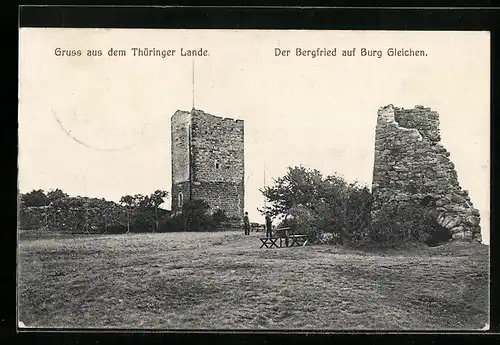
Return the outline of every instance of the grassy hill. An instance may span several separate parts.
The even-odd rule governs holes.
[[[489,246],[468,243],[452,243],[439,247],[384,251],[363,251],[323,245],[275,249],[259,249],[261,232],[245,236],[242,232],[137,234],[48,239],[24,239],[19,242],[19,318],[27,327],[115,328],[220,329],[367,329],[402,330],[480,329],[488,322],[489,288]]]

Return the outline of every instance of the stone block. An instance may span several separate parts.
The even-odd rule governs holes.
[[[423,184],[425,185],[423,186],[430,187],[434,187],[438,185],[437,181],[433,180],[429,180]]]
[[[447,203],[446,199],[438,199],[436,202],[436,206],[440,207],[446,205]]]
[[[466,202],[465,198],[464,198],[460,195],[456,194],[452,194],[451,200],[456,203],[464,203]]]
[[[472,237],[474,241],[476,241],[480,243],[482,242],[482,237],[481,233],[473,233]]]
[[[442,207],[437,207],[436,210],[437,213],[440,214],[446,212],[446,209]]]
[[[460,225],[458,226],[456,226],[450,229],[449,229],[451,234],[453,235],[458,234],[462,236],[465,234],[465,230],[464,226]]]
[[[451,206],[451,210],[454,212],[459,213],[466,213],[468,208],[463,206],[459,204],[455,204]]]
[[[461,231],[452,234],[452,240],[468,241],[472,240],[472,237],[470,233],[467,233],[463,231]]]
[[[448,215],[444,213],[443,213],[438,216],[437,221],[440,225],[448,229],[451,229],[457,226],[460,222],[460,218],[461,217]]]
[[[465,221],[468,225],[472,226],[481,224],[480,223],[480,217],[476,216],[468,216],[466,218],[465,216]]]

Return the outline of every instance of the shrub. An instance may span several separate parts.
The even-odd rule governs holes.
[[[345,184],[342,192],[327,198],[316,208],[317,214],[315,224],[317,228],[322,229],[322,232],[331,234],[329,242],[334,242],[342,244],[354,243],[363,241],[367,238],[370,221],[371,199],[371,194],[368,188],[359,186],[355,183]],[[340,178],[336,178],[342,181]]]
[[[229,219],[226,214],[223,210],[218,209],[213,213],[211,217],[215,225],[215,227],[220,227],[222,223],[227,222]]]
[[[274,216],[284,216],[285,220],[279,226],[284,227],[290,227],[299,232],[309,235],[313,242],[336,243],[359,246],[380,245],[389,245],[394,246],[410,242],[426,243],[431,246],[450,239],[448,230],[439,225],[433,212],[434,202],[432,197],[425,198],[419,203],[397,203],[384,205],[377,213],[377,217],[371,223],[372,194],[366,186],[361,186],[356,183],[348,183],[341,177],[336,175],[323,177],[319,171],[300,167],[289,168],[286,175],[275,180],[274,185],[264,188],[261,192],[270,204],[261,213],[268,211]]]
[[[168,218],[167,218],[160,220],[159,225],[159,232],[177,232],[186,231],[187,225],[185,216],[182,214],[178,214]]]
[[[379,244],[391,246],[396,246],[412,242],[425,243],[429,245],[435,245],[449,239],[450,235],[447,229],[438,224],[430,206],[426,203],[422,203],[404,202],[406,203],[390,204],[384,205],[381,209],[376,211],[376,216],[371,224],[369,236],[371,241]]]
[[[205,201],[196,199],[197,200],[191,200],[184,203],[182,209],[182,214],[184,215],[186,223],[187,231],[202,231],[204,224],[206,227],[207,219],[206,221],[207,212],[209,208],[209,204]]]
[[[212,215],[211,215],[206,214],[201,217],[200,227],[199,231],[215,231],[220,225],[220,223],[217,223],[214,219]]]
[[[194,201],[189,201],[184,204],[182,213],[166,218],[162,218],[159,222],[159,232],[171,232],[194,231],[214,231],[221,227],[222,224],[228,220],[228,218],[223,210],[217,210],[211,215],[207,213],[208,209],[208,205],[205,201],[199,200],[192,200]]]
[[[122,234],[127,232],[127,227],[123,225],[117,224],[109,226],[106,229],[106,233],[111,234]]]
[[[317,242],[321,234],[321,230],[318,226],[318,215],[316,214],[310,209],[304,206],[294,206],[290,211],[290,218],[287,218],[284,225],[291,228],[291,231],[296,232],[303,234],[308,235],[312,242]]]
[[[322,244],[338,244],[340,241],[338,234],[332,233],[321,233],[320,238],[319,236],[318,242]]]
[[[270,204],[262,213],[269,211],[273,216],[285,216],[286,221],[282,222],[282,226],[296,226],[298,231],[309,235],[312,241],[316,241],[320,239],[323,233],[331,233],[336,240],[341,243],[360,240],[367,237],[367,230],[370,220],[371,194],[369,189],[356,183],[348,183],[340,176],[335,175],[323,177],[319,171],[299,166],[300,167],[289,168],[286,175],[275,180],[274,185],[260,190]]]
[[[22,204],[26,207],[36,207],[45,206],[49,205],[50,202],[47,196],[43,190],[34,190],[30,192],[23,194],[20,195],[20,200]]]

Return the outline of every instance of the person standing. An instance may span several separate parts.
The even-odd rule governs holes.
[[[244,219],[243,218],[244,223],[244,227],[245,235],[250,235],[250,224],[248,214],[248,212],[245,212]]]
[[[272,238],[272,220],[269,212],[267,212],[265,217],[266,229],[266,237],[270,238],[271,236]]]

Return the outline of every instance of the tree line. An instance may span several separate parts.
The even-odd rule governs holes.
[[[371,220],[372,196],[368,187],[355,182],[348,182],[343,177],[336,175],[323,176],[319,171],[301,166],[289,167],[285,175],[273,180],[273,184],[260,190],[267,202],[265,208],[259,210],[262,214],[269,213],[273,217],[279,219],[278,227],[290,227],[301,233],[309,234],[311,241],[357,245],[397,245],[410,242],[424,242],[428,244],[434,244],[448,240],[450,235],[445,229],[438,224],[431,206],[419,203],[400,203],[397,207],[390,205],[383,206],[375,222]],[[157,190],[149,195],[124,195],[119,202],[108,201],[103,198],[72,197],[58,189],[47,192],[36,190],[20,195],[20,228],[25,230],[45,228],[55,231],[115,233],[145,232],[196,231],[213,231],[227,228],[230,220],[222,210],[216,210],[211,213],[209,204],[202,200],[189,200],[185,202],[180,213],[174,214],[161,207],[169,193],[163,190]]]
[[[219,209],[209,215],[209,205],[201,200],[188,201],[183,205],[181,214],[172,215],[170,211],[161,207],[170,193],[163,190],[157,190],[149,195],[136,194],[122,196],[119,202],[109,201],[103,198],[75,197],[71,196],[59,189],[48,191],[38,189],[20,195],[20,229],[27,230],[46,230],[59,232],[82,233],[112,233],[190,231],[211,231],[219,229],[228,219],[224,212]]]

